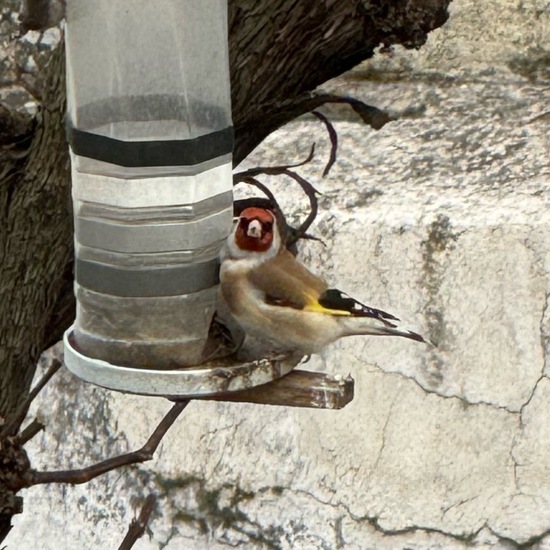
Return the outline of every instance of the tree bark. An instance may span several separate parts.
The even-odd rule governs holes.
[[[62,45],[51,56],[50,62],[41,76],[41,108],[34,120],[0,106],[0,370],[0,417],[6,418],[27,395],[40,352],[59,339],[75,315],[72,292],[72,221],[68,156],[63,123],[65,107],[64,72],[64,55]],[[230,53],[233,112],[236,139],[234,157],[236,165],[270,133],[293,118],[316,107],[319,103],[310,93],[320,84],[341,74],[371,56],[378,45],[402,44],[407,47],[418,47],[424,43],[428,32],[446,22],[449,0],[327,0],[316,2],[293,0],[234,0],[229,2]]]
[[[35,120],[35,128],[31,135],[19,136],[11,148],[4,150],[2,176],[0,182],[0,366],[2,373],[0,385],[0,416],[6,417],[26,395],[34,372],[37,359],[46,346],[58,337],[67,319],[59,325],[55,322],[62,302],[70,289],[64,285],[70,280],[72,251],[72,217],[70,209],[70,193],[69,162],[63,123],[65,105],[64,90],[64,58],[62,49],[54,52],[47,69],[48,81],[44,88],[42,108]]]
[[[316,108],[310,104],[310,92],[323,83],[343,73],[373,55],[374,49],[380,45],[401,44],[409,48],[419,48],[426,40],[428,32],[442,25],[448,17],[447,10],[450,0],[327,0],[319,2],[308,2],[297,0],[274,0],[268,1],[238,0],[229,3],[230,57],[232,85],[233,118],[236,136],[234,157],[236,165],[270,133],[293,118]]]

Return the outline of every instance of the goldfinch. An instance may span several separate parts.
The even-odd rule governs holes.
[[[344,336],[357,335],[396,335],[425,343],[424,337],[413,332],[397,328],[397,318],[386,312],[366,306],[338,290],[329,288],[326,282],[312,273],[285,248],[275,216],[270,210],[251,206],[241,212],[234,229],[227,241],[222,257],[220,276],[221,295],[230,313],[246,333],[268,345],[273,351],[306,355],[319,352],[327,345]]]

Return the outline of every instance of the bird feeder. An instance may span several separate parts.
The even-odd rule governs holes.
[[[76,322],[65,334],[65,365],[82,379],[113,389],[144,394],[197,397],[250,388],[286,375],[294,366],[267,360],[237,364],[201,364],[216,303],[219,252],[233,224],[232,175],[233,132],[231,123],[226,0],[95,0],[67,0],[66,33],[68,135],[71,155],[75,238],[75,292],[77,300]]]

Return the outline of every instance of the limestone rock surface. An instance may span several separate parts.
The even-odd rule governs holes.
[[[338,161],[327,178],[320,177],[329,150],[324,129],[313,117],[305,117],[273,134],[247,161],[247,165],[275,165],[305,158],[313,140],[318,144],[315,161],[299,170],[322,192],[320,214],[312,232],[327,244],[308,242],[301,248],[301,260],[336,286],[366,303],[392,312],[432,340],[434,348],[403,339],[352,337],[335,344],[305,366],[310,369],[352,375],[356,379],[355,400],[343,411],[316,411],[224,403],[192,403],[166,437],[153,462],[110,474],[82,487],[35,487],[25,492],[25,509],[7,540],[8,548],[64,549],[117,548],[139,504],[151,490],[159,495],[157,512],[150,525],[152,533],[134,545],[139,550],[175,549],[218,550],[234,547],[257,549],[466,549],[550,548],[550,87],[542,60],[549,49],[548,1],[486,3],[456,0],[452,19],[418,53],[396,53],[396,60],[381,56],[327,86],[330,90],[353,95],[400,117],[374,132],[341,109],[329,111],[339,135]],[[34,410],[48,425],[29,447],[35,466],[49,469],[76,468],[142,445],[170,404],[161,399],[124,395],[88,386],[64,371],[44,390]],[[307,205],[293,182],[268,179],[291,219],[305,214]],[[477,15],[472,36],[462,29],[473,8]],[[517,59],[538,60],[529,72]],[[485,30],[500,12],[503,18],[490,32]],[[497,44],[507,32],[512,43]]]

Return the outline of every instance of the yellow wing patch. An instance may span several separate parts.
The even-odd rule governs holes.
[[[350,312],[344,310],[340,310],[330,309],[323,306],[319,303],[317,297],[313,294],[306,294],[307,303],[303,309],[305,311],[320,313],[328,315],[339,316],[351,316]]]

